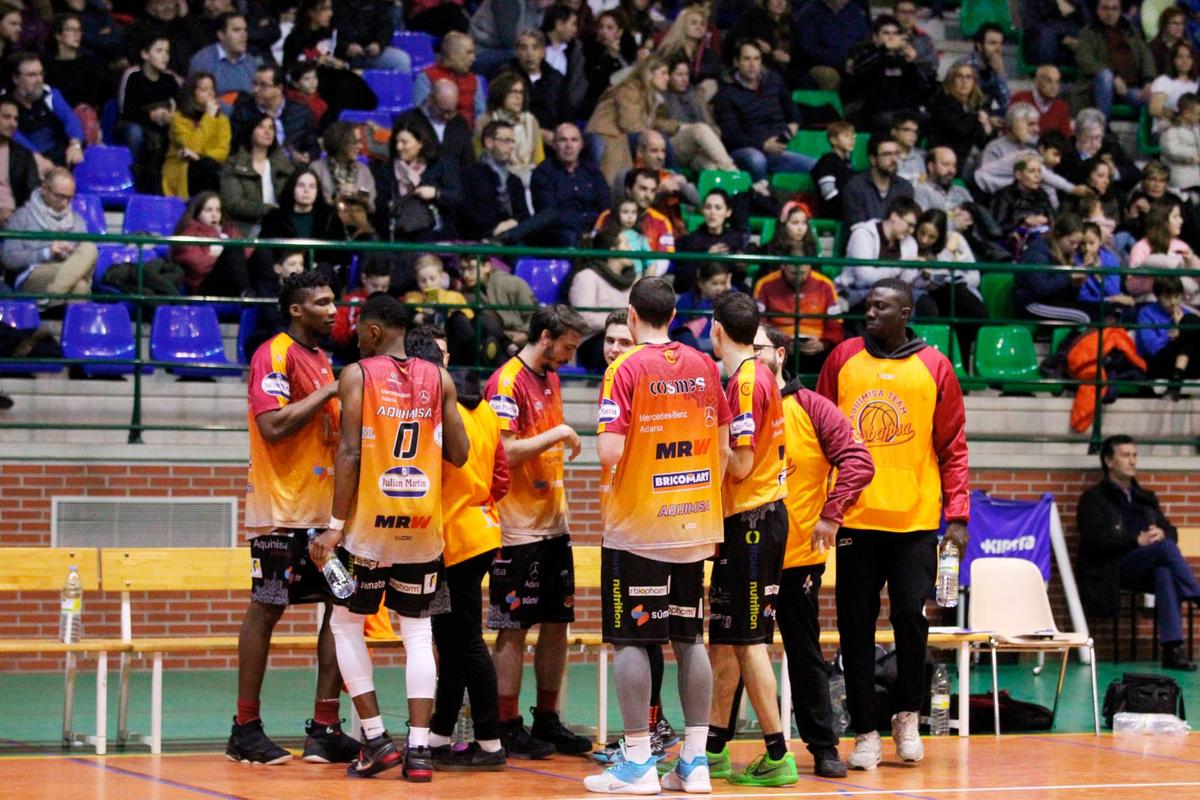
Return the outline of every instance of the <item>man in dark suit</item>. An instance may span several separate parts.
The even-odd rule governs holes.
[[[463,168],[475,161],[470,127],[458,111],[458,89],[451,80],[438,80],[433,83],[430,93],[425,103],[402,114],[397,120],[426,128],[427,135],[439,142],[442,159],[448,159]]]
[[[285,150],[295,165],[304,166],[319,155],[316,123],[311,111],[304,105],[286,100],[283,91],[283,73],[281,68],[274,64],[263,64],[255,72],[250,95],[242,95],[234,105],[231,116],[232,141],[241,141],[247,127],[253,126],[261,114],[269,115],[276,121],[276,140]]]
[[[472,240],[492,240],[509,245],[519,245],[542,224],[533,220],[523,183],[507,170],[516,141],[512,124],[499,120],[493,120],[484,127],[481,137],[483,151],[480,160],[462,170],[462,184],[473,188],[470,192],[465,192],[460,214],[459,228],[464,238]]]

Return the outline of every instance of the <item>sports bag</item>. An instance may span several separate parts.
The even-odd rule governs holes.
[[[1115,714],[1121,712],[1174,715],[1186,721],[1186,714],[1183,695],[1178,683],[1172,678],[1160,675],[1140,673],[1124,673],[1123,678],[1111,682],[1106,691],[1102,709],[1106,726],[1111,728]]]

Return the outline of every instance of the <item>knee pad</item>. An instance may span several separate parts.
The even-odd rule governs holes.
[[[353,613],[345,607],[334,606],[329,623],[330,629],[334,636],[338,664],[347,692],[352,698],[374,691],[372,666],[367,648],[363,629],[364,617]]]
[[[433,641],[431,620],[427,618],[416,619],[401,617],[400,622],[400,631],[406,653],[406,692],[409,699],[431,699],[435,697],[437,680],[436,666],[432,647]]]

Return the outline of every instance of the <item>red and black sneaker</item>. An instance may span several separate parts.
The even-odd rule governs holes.
[[[347,774],[353,777],[369,777],[391,768],[401,765],[402,757],[394,742],[385,731],[378,738],[364,740],[357,758],[350,762],[347,769]]]
[[[413,782],[431,782],[433,773],[432,752],[429,746],[408,746],[404,752],[404,763],[402,775],[406,780]]]

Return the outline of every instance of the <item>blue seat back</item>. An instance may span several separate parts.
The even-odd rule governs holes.
[[[133,359],[135,351],[135,341],[133,328],[129,313],[123,303],[97,303],[85,302],[69,305],[64,318],[61,338],[64,356],[69,358],[118,359]],[[133,372],[133,365],[116,365],[124,371]],[[85,371],[94,371],[89,368],[94,365],[85,365]],[[110,364],[108,371],[113,370]]]
[[[127,147],[95,145],[85,149],[84,160],[73,170],[78,192],[96,194],[107,200],[133,194],[133,183],[131,171],[132,157]]]
[[[378,101],[378,107],[392,109],[408,108],[412,106],[413,80],[411,75],[382,70],[365,70],[362,75],[363,79],[375,94]]]
[[[207,305],[195,305],[179,306],[163,305],[156,309],[152,323],[150,347],[153,360],[183,363],[227,363],[218,319],[214,309]]]
[[[182,198],[137,194],[130,197],[126,207],[123,226],[123,232],[127,234],[144,233],[166,236],[171,235],[185,210],[185,204]]]
[[[390,129],[392,125],[392,112],[386,109],[368,111],[358,110],[344,110],[339,113],[338,120],[356,125],[364,125],[373,122],[383,128]]]
[[[249,338],[257,326],[258,314],[258,307],[254,305],[243,306],[240,313],[237,341],[237,355],[240,363],[248,365],[253,354],[246,351]]]
[[[73,210],[83,218],[86,224],[88,233],[97,234],[107,234],[107,227],[102,200],[98,195],[77,193],[72,202]]]
[[[571,267],[570,261],[559,259],[522,258],[517,262],[515,274],[529,284],[539,304],[552,304],[558,302],[561,284]]]
[[[36,330],[40,324],[40,317],[35,300],[0,300],[0,323],[22,331]]]
[[[406,52],[410,57],[412,70],[416,71],[433,64],[436,59],[435,50],[435,38],[431,35],[423,32],[409,31],[395,31],[392,36],[391,45]]]

